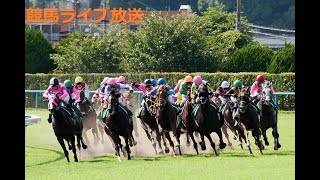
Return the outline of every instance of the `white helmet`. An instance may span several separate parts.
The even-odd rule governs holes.
[[[231,86],[230,85],[227,81],[223,81],[221,84],[222,89],[223,88],[227,88]]]
[[[102,84],[100,85],[105,84],[108,82],[109,78],[110,77],[105,77],[101,83]]]

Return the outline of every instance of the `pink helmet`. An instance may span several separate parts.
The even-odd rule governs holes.
[[[196,75],[193,79],[193,83],[199,85],[202,83],[202,79],[200,75]]]
[[[120,83],[126,82],[125,81],[125,77],[123,76],[119,76],[117,82]]]
[[[115,85],[116,83],[116,82],[115,78],[109,78],[107,84],[110,85]]]

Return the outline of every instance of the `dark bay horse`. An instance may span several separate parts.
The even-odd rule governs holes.
[[[206,148],[204,137],[205,136],[207,137],[213,149],[216,156],[218,156],[215,145],[210,135],[212,132],[216,132],[218,135],[220,143],[219,145],[220,149],[222,149],[226,147],[226,145],[223,141],[222,133],[221,128],[224,124],[224,121],[219,117],[218,112],[215,108],[210,105],[209,98],[209,94],[207,89],[205,85],[200,85],[198,89],[198,95],[200,102],[199,108],[196,114],[195,119],[198,125],[201,138],[201,140],[200,144],[203,150],[207,149]]]
[[[252,130],[252,136],[253,136],[255,140],[255,144],[257,145],[259,149],[261,154],[263,154],[262,149],[264,148],[261,139],[261,132],[259,119],[257,111],[249,102],[250,101],[248,93],[243,92],[239,92],[240,100],[236,115],[238,118],[238,128],[237,128],[239,136],[239,140],[241,138],[245,139],[248,149],[249,147],[250,154],[252,154],[252,152],[250,146],[250,142],[248,136],[248,132]]]
[[[83,127],[82,122],[71,118],[71,116],[66,107],[65,107],[61,105],[61,101],[55,96],[57,95],[50,95],[48,99],[48,107],[49,111],[53,114],[52,119],[52,126],[56,137],[63,150],[68,162],[70,162],[68,152],[65,146],[64,140],[66,140],[70,151],[72,148],[72,151],[74,155],[74,162],[78,162],[75,145],[75,135],[77,138],[77,146],[80,152],[82,146],[83,150],[87,148],[87,145],[83,142],[82,133]]]
[[[194,132],[198,132],[198,127],[195,120],[194,119],[192,115],[193,107],[191,101],[190,90],[187,90],[186,101],[183,106],[182,109],[182,122],[185,128],[186,128],[187,134],[187,144],[188,142],[188,136],[190,136],[193,142],[194,147],[197,153],[198,154],[199,154],[197,144],[193,135]]]
[[[158,123],[159,130],[161,135],[165,134],[165,136],[168,140],[171,147],[173,156],[176,156],[176,152],[174,146],[175,146],[179,148],[179,153],[181,156],[180,141],[180,137],[181,131],[180,133],[181,122],[178,127],[176,126],[177,118],[176,112],[175,110],[167,98],[167,93],[166,86],[164,85],[160,85],[157,91],[156,99],[157,107],[156,112],[156,116]],[[173,140],[172,142],[169,132],[172,131],[176,141],[174,145]],[[166,141],[164,137],[163,142],[164,142],[164,146],[166,146]]]
[[[85,97],[84,91],[80,91],[80,100],[77,104],[78,109],[80,110],[83,115],[83,136],[86,142],[89,143],[89,141],[87,135],[87,131],[91,129],[94,139],[94,143],[97,144],[100,140],[99,134],[98,133],[98,129],[99,129],[101,137],[101,142],[103,145],[104,141],[104,137],[103,139],[104,131],[102,125],[97,121],[97,117],[96,113],[94,109],[89,103],[88,99],[86,98]]]
[[[161,144],[161,137],[158,126],[157,121],[155,116],[157,115],[155,113],[156,109],[156,105],[155,98],[151,96],[145,96],[141,111],[141,125],[145,132],[148,138],[151,142],[156,154],[158,154],[157,148],[156,146],[158,143],[159,154],[163,154],[163,150]],[[169,150],[166,146],[166,153],[170,152],[169,151]]]
[[[281,146],[279,142],[279,138],[278,127],[277,125],[278,121],[277,117],[278,111],[274,109],[273,105],[271,103],[273,96],[271,87],[271,83],[268,82],[262,85],[263,89],[262,92],[258,96],[260,95],[258,105],[261,111],[260,120],[262,134],[264,138],[265,145],[268,146],[269,144],[267,137],[266,132],[269,128],[272,128],[272,134],[274,138],[274,150],[278,150]]]
[[[108,111],[109,111],[106,117],[106,127],[105,125],[106,130],[105,130],[108,135],[112,138],[118,159],[120,162],[121,160],[120,154],[119,150],[123,147],[122,146],[120,138],[121,135],[124,139],[126,144],[125,148],[127,153],[128,160],[132,159],[130,155],[131,153],[129,145],[129,139],[132,138],[133,125],[132,122],[130,124],[130,117],[126,112],[119,104],[119,99],[118,99],[121,95],[121,93],[119,93],[111,92],[108,99]]]

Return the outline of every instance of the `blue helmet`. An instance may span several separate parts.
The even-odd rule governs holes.
[[[152,86],[156,86],[157,85],[157,81],[155,79],[151,79]]]
[[[166,83],[165,79],[163,78],[159,78],[157,82],[158,85],[162,85]]]

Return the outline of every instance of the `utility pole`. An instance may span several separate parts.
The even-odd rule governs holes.
[[[240,24],[241,24],[240,19],[240,5],[241,1],[239,0],[237,0],[237,10],[236,25],[236,30],[240,31],[241,33],[241,29]]]
[[[79,0],[75,0],[74,2],[75,12],[75,31],[78,31],[78,17],[77,17],[79,13],[80,7],[80,1]]]

